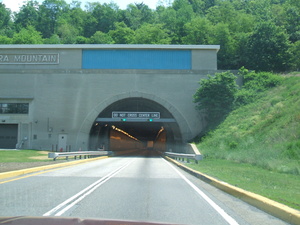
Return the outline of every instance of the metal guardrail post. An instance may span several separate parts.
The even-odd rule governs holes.
[[[187,159],[187,163],[191,162],[190,161],[190,159],[194,159],[197,164],[199,160],[202,160],[202,155],[200,154],[189,154],[179,153],[167,152],[163,153],[167,156],[174,158],[179,161],[185,161],[183,160]]]
[[[78,156],[79,158],[80,159],[84,158],[85,159],[89,158],[94,155],[95,156],[105,156],[110,155],[113,153],[110,151],[86,151],[82,152],[82,151],[80,152],[49,152],[48,154],[48,158],[53,158],[54,162],[58,157],[66,157],[66,160],[68,160],[70,156],[74,157],[75,161],[76,160]]]

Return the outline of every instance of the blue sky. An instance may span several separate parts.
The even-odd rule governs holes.
[[[158,3],[163,3],[163,5],[167,5],[165,4],[173,1],[171,0],[77,0],[81,2],[82,2],[82,6],[84,6],[86,2],[98,2],[102,4],[103,3],[108,3],[113,2],[117,4],[121,9],[125,9],[128,4],[133,3],[140,3],[142,2],[150,7],[150,8],[155,9]],[[0,2],[4,3],[5,4],[7,8],[9,8],[13,11],[18,11],[18,10],[23,4],[23,3],[27,1],[21,0],[0,0]],[[65,0],[66,2],[70,3],[73,1],[71,0]],[[36,0],[39,2],[43,2],[43,0]]]

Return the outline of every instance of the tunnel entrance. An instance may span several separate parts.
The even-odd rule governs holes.
[[[116,151],[122,151],[134,149],[143,150],[151,150],[153,149],[161,151],[175,151],[176,147],[183,142],[178,124],[172,114],[163,106],[151,100],[143,98],[128,98],[126,99],[120,100],[110,105],[100,113],[94,122],[90,132],[89,148],[92,150],[100,149]]]

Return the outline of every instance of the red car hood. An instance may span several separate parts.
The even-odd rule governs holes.
[[[139,225],[137,224],[144,225],[173,225],[175,224],[165,223],[146,222],[136,221],[131,221],[111,220],[107,220],[89,219],[73,218],[51,217],[25,217],[21,216],[19,217],[0,217],[0,224],[3,225]]]

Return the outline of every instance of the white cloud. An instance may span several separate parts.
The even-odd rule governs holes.
[[[23,0],[3,0],[2,3],[5,4],[6,8],[12,9],[10,10],[12,11],[18,11],[19,9],[23,4]]]

